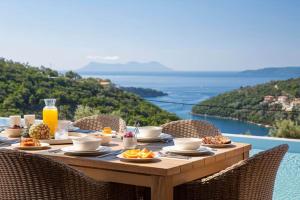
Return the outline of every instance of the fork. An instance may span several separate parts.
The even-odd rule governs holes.
[[[55,149],[51,150],[48,150],[49,153],[58,153],[62,151],[61,149]]]
[[[189,159],[193,158],[191,156],[187,156],[175,154],[168,152],[164,152],[161,151],[157,153],[162,157],[170,158],[185,159]]]
[[[116,155],[117,155],[123,152],[123,150],[118,150],[111,152],[110,152],[96,157],[98,158],[102,158],[107,156]]]

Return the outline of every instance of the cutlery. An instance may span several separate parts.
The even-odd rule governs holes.
[[[135,125],[134,133],[137,134],[139,133],[139,131],[138,127],[140,126],[139,122],[135,122],[134,127]]]
[[[107,156],[116,155],[117,155],[123,152],[123,150],[118,150],[111,152],[110,152],[96,157],[98,158],[102,158]]]
[[[48,150],[49,153],[58,153],[62,151],[61,149],[56,149],[52,150]]]
[[[170,158],[185,159],[189,159],[193,158],[191,156],[187,156],[175,154],[168,152],[160,152],[162,151],[158,152],[158,154],[162,157]]]

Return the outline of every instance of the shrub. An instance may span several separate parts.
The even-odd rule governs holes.
[[[272,136],[277,137],[294,138],[300,139],[300,126],[295,122],[291,120],[283,120],[281,121],[276,121],[275,124],[274,128],[271,129],[269,135]]]

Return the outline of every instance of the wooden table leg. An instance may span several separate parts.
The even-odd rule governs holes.
[[[243,155],[244,159],[248,159],[249,157],[249,150],[248,152],[244,152]]]
[[[152,186],[151,187],[151,200],[173,200],[173,186],[172,177],[169,177],[157,176],[155,177],[154,177]]]

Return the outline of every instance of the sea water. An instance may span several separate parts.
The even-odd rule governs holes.
[[[92,74],[86,74],[83,76],[106,78],[111,80],[118,85],[128,87],[139,87],[156,89],[168,93],[168,96],[157,97],[153,98],[148,98],[149,101],[153,100],[179,102],[180,103],[195,104],[202,101],[219,94],[246,86],[252,86],[258,84],[265,83],[272,80],[278,80],[287,79],[287,77],[252,77],[242,76],[235,72],[174,72],[152,73],[123,73],[119,73]],[[264,127],[249,123],[235,120],[206,116],[194,116],[190,114],[192,105],[183,105],[167,103],[155,102],[151,102],[166,110],[175,113],[180,117],[184,119],[196,119],[207,120],[214,124],[223,132],[241,134],[247,134],[263,136],[268,134],[268,129]]]

